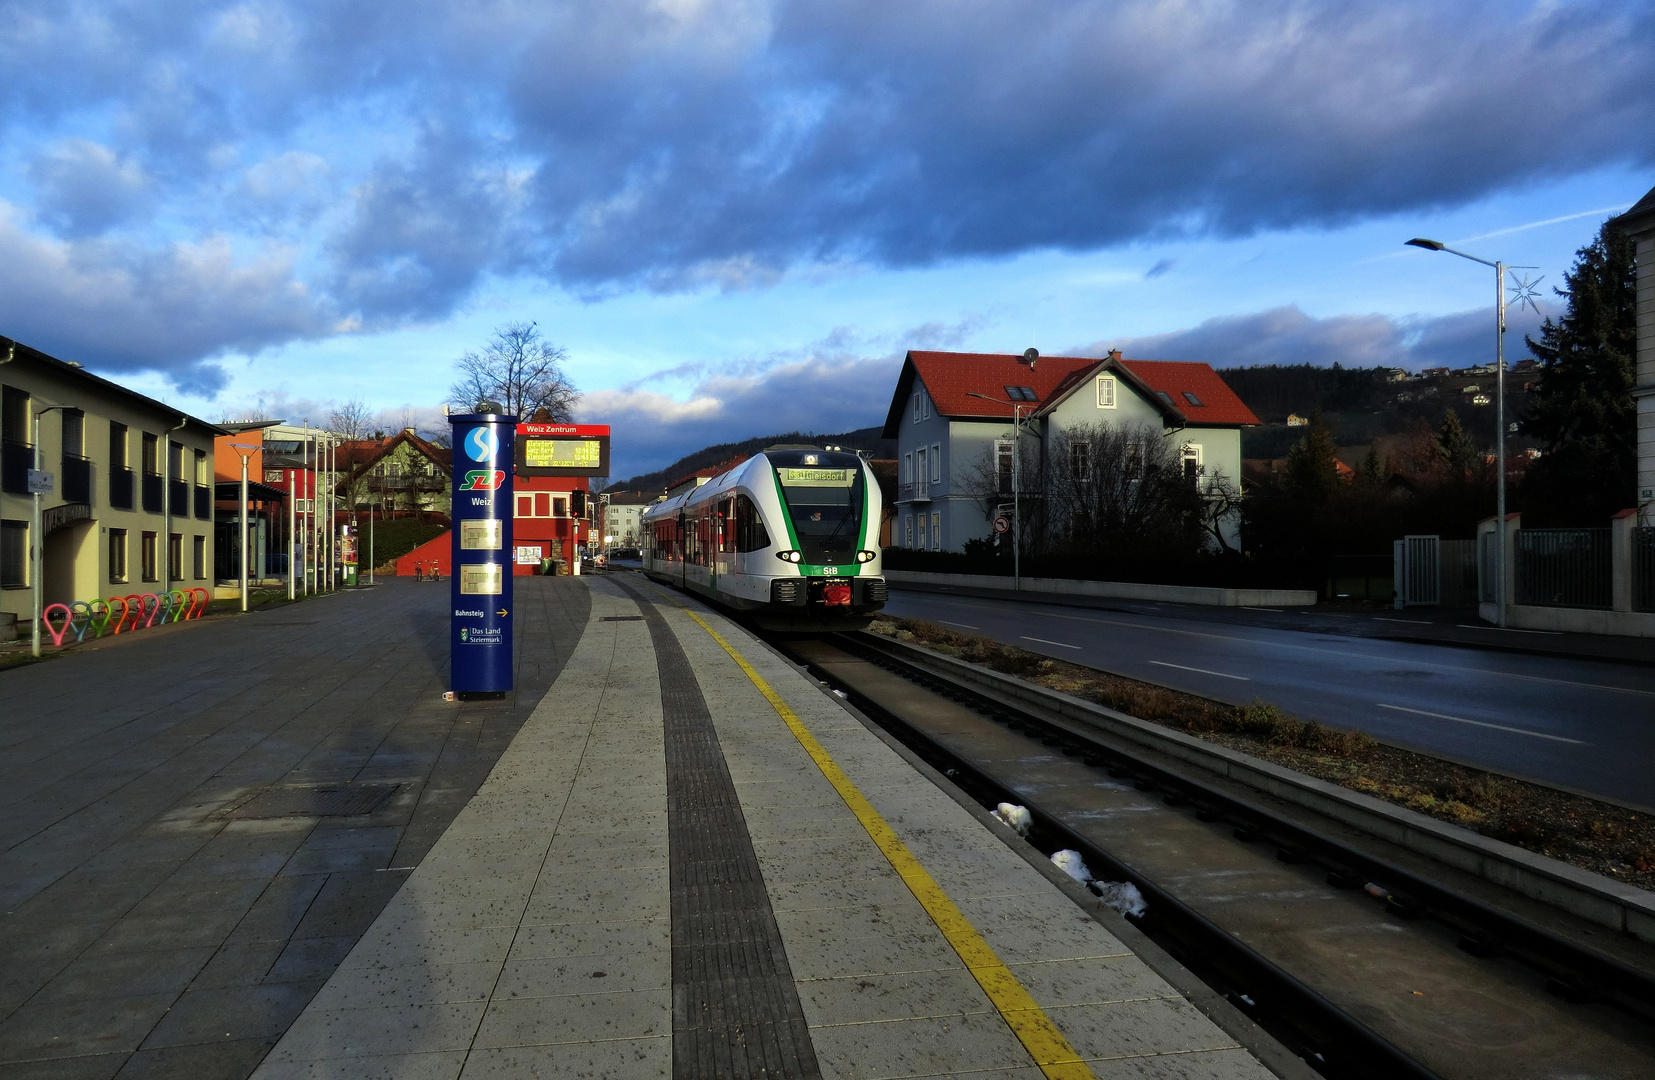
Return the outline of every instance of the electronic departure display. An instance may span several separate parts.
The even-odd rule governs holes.
[[[520,423],[517,427],[516,473],[525,476],[608,476],[610,465],[610,427],[606,425],[573,425],[530,423]]]

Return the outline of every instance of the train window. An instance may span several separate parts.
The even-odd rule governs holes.
[[[757,551],[768,548],[771,542],[758,509],[747,495],[739,495],[734,499],[735,537],[735,550],[743,553]]]
[[[779,470],[784,502],[806,564],[827,564],[851,561],[861,542],[863,508],[866,499],[863,473],[860,468],[832,469],[783,469]]]

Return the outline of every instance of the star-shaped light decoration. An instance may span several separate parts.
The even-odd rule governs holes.
[[[1526,305],[1535,311],[1537,315],[1541,313],[1537,303],[1538,289],[1540,282],[1544,280],[1544,275],[1531,280],[1526,272],[1520,279],[1512,272],[1513,303],[1520,309]]]

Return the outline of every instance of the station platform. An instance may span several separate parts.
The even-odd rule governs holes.
[[[628,574],[588,578],[589,621],[560,674],[477,791],[253,1075],[261,1080],[333,1077],[1134,1077],[1265,1078],[1272,1072],[1108,929],[1113,913],[1095,914],[1013,845],[1021,843],[960,802],[807,676],[745,631],[690,599]]]

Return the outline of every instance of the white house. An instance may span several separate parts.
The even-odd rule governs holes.
[[[1220,475],[1239,486],[1241,467],[1240,428],[1260,421],[1206,363],[1125,360],[1116,350],[1102,359],[909,351],[902,368],[882,434],[898,443],[898,496],[892,543],[897,546],[929,550],[961,550],[967,540],[990,536],[992,521],[982,497],[984,464],[991,461],[1009,476],[1014,444],[1014,419],[1024,421],[1022,439],[1048,445],[1057,434],[1078,424],[1157,427],[1176,448],[1190,476],[1211,482]],[[1240,522],[1232,521],[1225,532],[1229,539]]]

